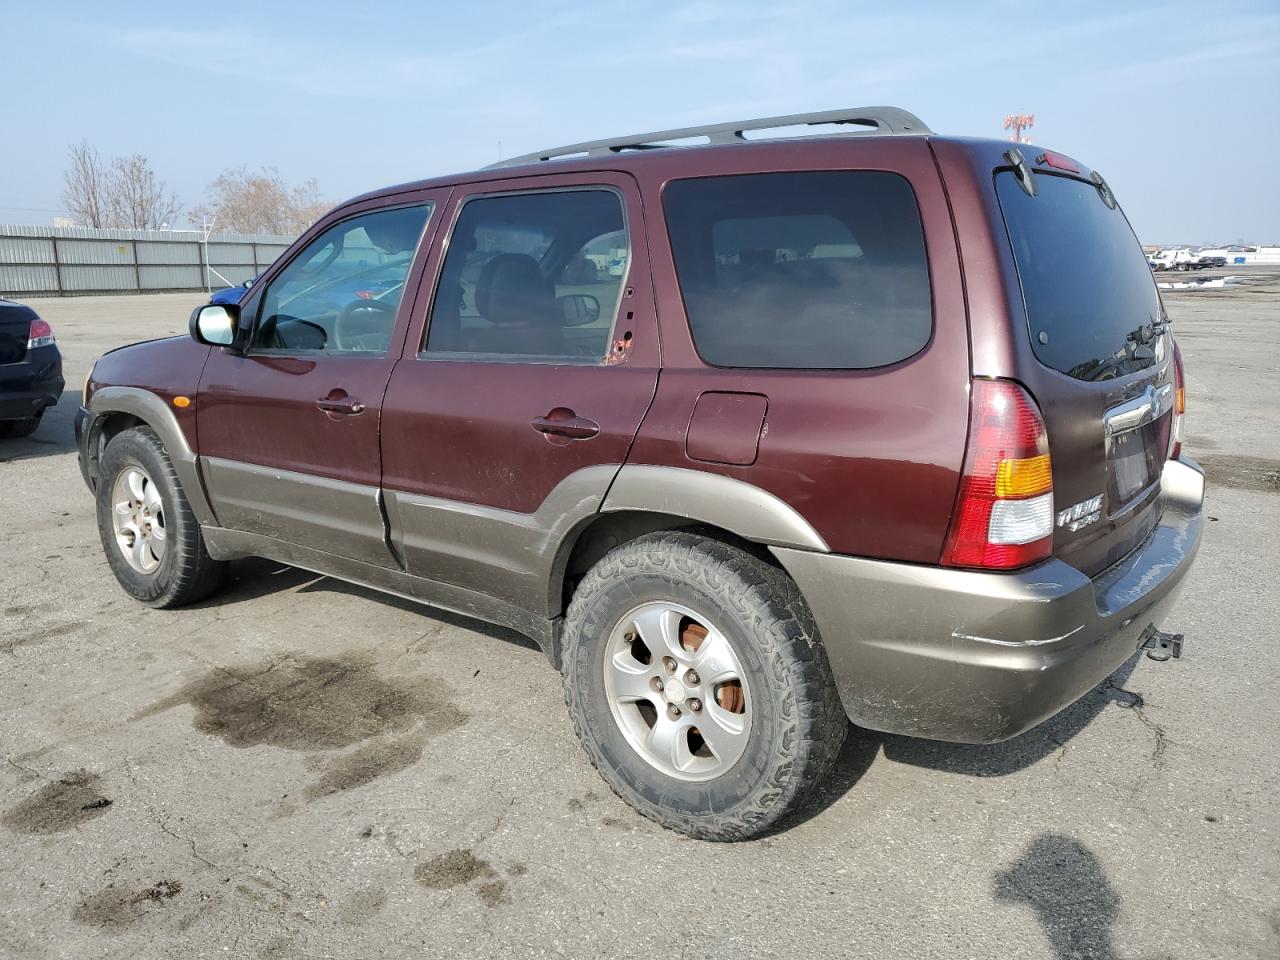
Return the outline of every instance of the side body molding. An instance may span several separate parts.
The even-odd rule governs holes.
[[[101,421],[107,414],[118,413],[130,414],[142,420],[156,432],[169,455],[192,510],[198,522],[203,525],[216,523],[198,467],[196,454],[191,448],[174,414],[165,400],[153,392],[137,387],[115,386],[103,386],[93,393],[89,407],[94,416],[86,446],[89,451],[95,451]]]
[[[746,539],[764,544],[829,553],[829,546],[811,524],[793,508],[773,494],[740,480],[703,471],[672,467],[627,464],[621,469],[601,508],[604,512],[634,510],[664,513],[718,526]]]

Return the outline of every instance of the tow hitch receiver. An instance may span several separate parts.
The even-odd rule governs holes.
[[[1180,658],[1184,638],[1182,634],[1173,634],[1161,632],[1153,625],[1146,630],[1140,649],[1145,649],[1147,657],[1153,660],[1162,662],[1167,660]]]

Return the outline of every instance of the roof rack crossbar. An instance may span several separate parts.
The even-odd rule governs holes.
[[[743,134],[748,131],[807,125],[843,124],[863,128],[824,136],[911,135],[927,135],[933,133],[918,117],[900,108],[884,106],[873,106],[736,121],[710,125],[661,131],[567,145],[509,158],[494,164],[489,168],[501,168],[585,155],[592,157],[679,145],[669,142],[704,137],[709,144],[731,144],[752,142]]]

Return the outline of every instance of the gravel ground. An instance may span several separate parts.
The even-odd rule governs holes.
[[[1280,283],[1209,293],[1165,295],[1189,368],[1189,449],[1210,471],[1209,524],[1198,563],[1166,628],[1188,637],[1181,662],[1133,661],[1059,717],[1007,745],[967,748],[854,731],[832,783],[805,820],[766,840],[736,845],[701,844],[664,831],[634,814],[599,782],[573,739],[556,676],[529,642],[504,631],[259,560],[236,563],[233,588],[198,609],[154,612],[127,600],[108,573],[71,442],[71,417],[88,363],[110,345],[183,331],[194,295],[35,301],[65,350],[69,392],[32,440],[0,442],[0,930],[3,957],[394,957],[498,956],[1196,958],[1280,957],[1280,846],[1277,795],[1280,698],[1273,663],[1280,563]]]

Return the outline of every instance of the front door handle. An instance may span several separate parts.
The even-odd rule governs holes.
[[[532,428],[540,433],[572,439],[589,439],[599,434],[600,428],[599,424],[587,418],[575,416],[572,412],[560,408],[551,412],[562,416],[537,417],[531,421]]]
[[[346,395],[334,396],[335,391],[328,396],[316,400],[316,408],[328,414],[357,415],[365,411],[365,405],[360,401]]]

